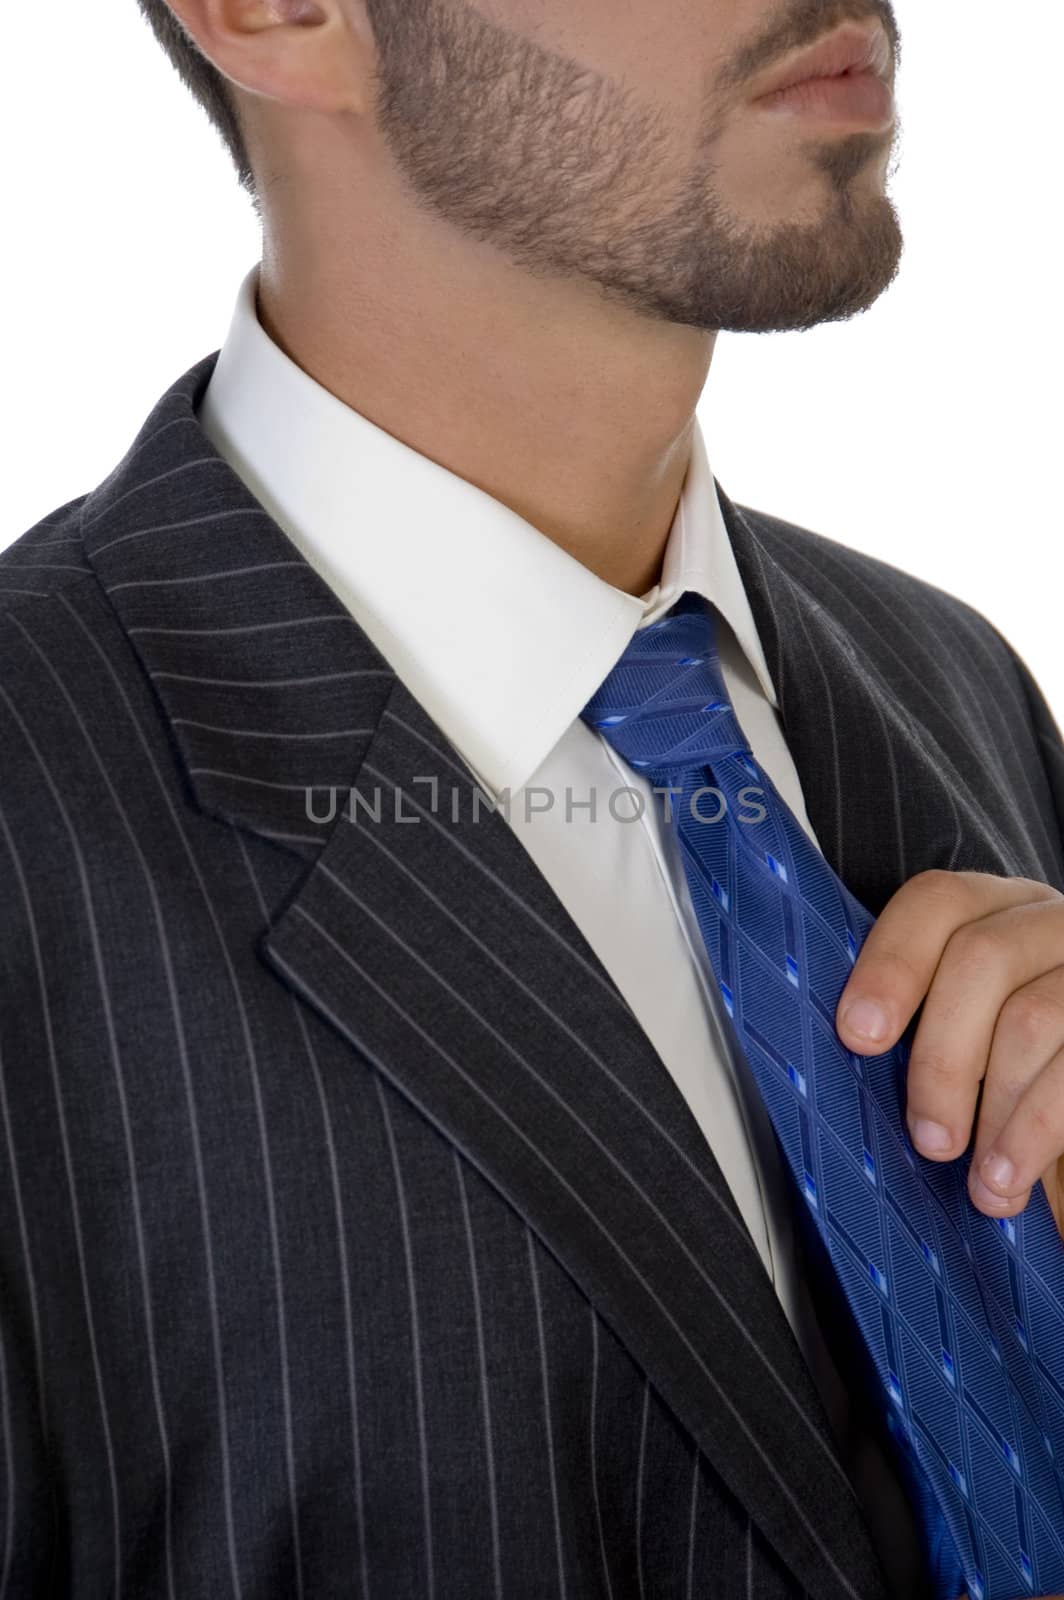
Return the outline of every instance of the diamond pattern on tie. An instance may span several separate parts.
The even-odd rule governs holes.
[[[968,1156],[947,1164],[927,1162],[912,1149],[905,1123],[905,1085],[912,1024],[895,1049],[872,1059],[844,1048],[833,1026],[838,998],[874,920],[834,873],[755,760],[733,710],[717,657],[712,610],[698,597],[688,594],[666,618],[639,632],[583,713],[584,719],[659,790],[677,837],[695,911],[720,992],[782,1148],[825,1244],[879,1376],[888,1421],[924,1532],[930,1571],[940,1600],[1008,1600],[1064,1590],[1064,1246],[1040,1185],[1021,1216],[999,1222],[977,1213],[967,1197]]]

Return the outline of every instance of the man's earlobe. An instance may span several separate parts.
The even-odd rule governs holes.
[[[326,113],[361,107],[363,93],[365,51],[360,48],[339,0],[167,0],[205,57],[233,84],[251,94],[283,104]]]

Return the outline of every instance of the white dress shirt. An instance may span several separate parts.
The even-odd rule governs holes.
[[[255,266],[241,284],[230,328],[197,415],[208,437],[350,612],[491,795],[508,799],[508,821],[631,1007],[693,1113],[729,1185],[841,1439],[847,1433],[847,1402],[801,1277],[778,1147],[763,1103],[722,1022],[721,1001],[659,796],[578,717],[638,629],[661,617],[687,589],[702,595],[716,607],[719,652],[726,685],[751,749],[814,842],[796,771],[783,737],[775,692],[724,523],[697,419],[689,468],[668,539],[660,584],[640,598],[619,591],[593,574],[507,506],[377,426],[313,380],[270,339],[257,319]],[[861,1448],[852,1464],[865,1498],[879,1499],[888,1469],[878,1450]]]

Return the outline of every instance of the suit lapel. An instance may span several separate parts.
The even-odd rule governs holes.
[[[123,463],[84,504],[85,547],[169,719],[182,778],[194,802],[210,815],[259,833],[292,852],[293,884],[261,940],[266,965],[353,1046],[352,1071],[371,1063],[494,1184],[551,1250],[618,1335],[786,1564],[816,1600],[874,1600],[886,1591],[857,1505],[828,1440],[822,1410],[785,1319],[718,1167],[679,1091],[602,967],[508,825],[475,790],[455,752],[326,587],[209,444],[193,413],[213,366],[213,356],[195,366],[161,400]]]
[[[610,980],[500,814],[490,814],[432,721],[398,683],[355,783],[357,821],[340,819],[314,867],[265,938],[265,953],[280,975],[399,1087],[494,1184],[551,1249],[613,1328],[811,1594],[877,1593],[875,1570],[856,1528],[855,1506],[821,1428],[819,1407],[771,1287],[718,1169],[675,1085]],[[856,1565],[845,1571],[837,1552],[859,1549]]]

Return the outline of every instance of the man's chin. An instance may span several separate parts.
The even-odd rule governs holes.
[[[905,243],[893,203],[881,195],[856,207],[836,209],[830,221],[818,227],[786,225],[750,243],[737,259],[732,293],[723,293],[719,274],[700,315],[700,325],[725,331],[760,333],[802,331],[830,322],[846,320],[869,309],[892,284],[898,273]]]

